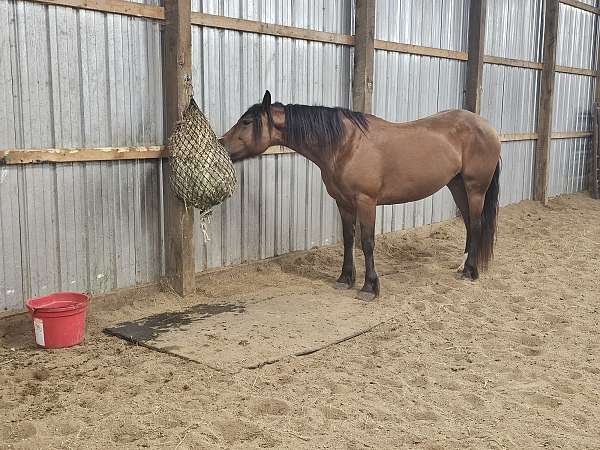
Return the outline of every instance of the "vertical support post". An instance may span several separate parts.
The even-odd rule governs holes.
[[[596,49],[596,61],[595,68],[597,72],[595,80],[595,90],[594,103],[591,116],[593,123],[593,137],[592,146],[588,160],[589,161],[588,174],[588,187],[591,194],[594,199],[600,199],[600,121],[600,34],[600,15],[596,15],[595,20],[596,24],[595,29],[596,37],[595,41]]]
[[[534,199],[547,205],[548,197],[548,161],[551,142],[553,106],[556,62],[556,49],[558,29],[559,7],[559,0],[545,0],[543,51],[543,65],[541,77],[540,96],[537,131],[538,135],[535,157],[534,188]]]
[[[365,113],[372,113],[373,76],[374,56],[375,16],[375,0],[356,0],[355,21],[354,61],[352,91],[353,109]]]
[[[354,61],[352,87],[352,109],[368,114],[372,113],[372,105],[374,62],[375,18],[375,0],[356,0],[355,19],[354,54]],[[355,217],[355,248],[361,248],[361,240],[360,225]]]
[[[487,0],[472,0],[470,4],[468,38],[468,50],[467,73],[465,97],[465,109],[480,115],[481,108],[482,86],[484,58],[485,45],[486,17]]]
[[[185,109],[189,101],[189,94],[186,84],[191,81],[191,0],[164,0],[166,25],[164,36],[164,48],[163,69],[167,135],[169,134]],[[167,283],[177,293],[182,296],[192,294],[195,289],[195,277],[194,208],[186,209],[182,201],[173,193],[169,181],[169,164],[165,161],[163,165],[163,178],[165,257]]]

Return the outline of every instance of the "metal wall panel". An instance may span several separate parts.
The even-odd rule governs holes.
[[[555,91],[553,115],[553,131],[557,132],[588,131],[592,131],[592,118],[591,118],[595,84],[595,78],[587,76],[563,73],[557,73],[555,80]]]
[[[270,23],[327,32],[347,34],[351,33],[352,12],[353,4],[352,0],[253,0],[249,1],[227,0],[192,0],[192,11],[222,16]]]
[[[490,121],[499,133],[518,133],[535,132],[537,124],[537,111],[539,100],[539,88],[541,72],[536,70],[498,65],[485,64],[483,74],[483,91],[481,109],[481,115]]]
[[[594,42],[594,38],[597,32],[596,15],[586,11],[564,4],[560,4],[557,44],[557,52],[556,59],[558,65],[591,69],[596,68],[596,59],[597,51]]]
[[[598,18],[594,14],[561,3],[559,14],[559,26],[557,44],[557,64],[573,67],[592,69],[597,68],[596,57],[598,33]],[[592,131],[592,109],[596,79],[594,77],[564,73],[556,73],[553,118],[553,132]],[[575,192],[585,189],[586,156],[591,144],[591,138],[580,138],[576,139],[554,139],[551,145],[549,171],[549,190],[551,196]],[[591,0],[588,4],[595,3]]]
[[[27,2],[1,0],[0,5],[0,148],[129,146],[163,143],[162,71],[160,24],[141,19]],[[99,292],[156,280],[161,274],[160,241],[160,161],[129,161],[3,167],[0,171],[0,244],[2,251],[0,274],[0,309],[22,307],[24,299],[59,289],[87,290]]]
[[[469,4],[469,0],[377,0],[376,5],[376,39],[460,51],[467,51],[467,41]]]
[[[0,272],[0,304],[5,308],[22,308],[24,299],[60,290],[103,292],[158,280],[161,274],[160,249],[159,161],[137,161],[49,164],[3,167],[0,171],[0,246],[2,253]]]
[[[428,116],[439,111],[462,107],[466,62],[397,53],[377,50],[375,54],[374,69],[374,83],[373,106],[374,114],[394,122],[404,122]],[[455,217],[456,209],[448,188],[443,189],[427,199],[402,205],[378,206],[376,232],[381,233],[428,224]]]
[[[485,54],[500,57],[529,60],[530,61],[541,61],[543,28],[543,0],[494,0],[487,3]]]
[[[580,192],[586,188],[585,178],[587,165],[587,156],[591,146],[591,138],[578,138],[576,139],[556,139],[552,141],[549,159],[549,177],[548,188],[550,197],[568,193]]]
[[[194,26],[192,30],[193,76],[196,96],[216,132],[220,134],[232,126],[248,107],[260,101],[265,90],[269,88],[275,101],[333,106],[348,106],[350,97],[351,49],[347,47],[262,35]],[[336,206],[324,188],[318,167],[301,156],[295,154],[267,156],[242,162],[236,165],[240,187],[233,197],[214,210],[212,221],[207,227],[210,241],[204,243],[200,222],[196,226],[197,247],[196,258],[197,270],[235,264],[320,245],[333,244],[341,238],[340,221]],[[271,15],[266,21],[274,21],[276,17]]]
[[[500,205],[505,206],[512,203],[517,203],[521,201],[533,198],[533,174],[534,158],[536,143],[535,139],[528,141],[524,141],[506,142],[502,144],[501,155],[500,198]]]

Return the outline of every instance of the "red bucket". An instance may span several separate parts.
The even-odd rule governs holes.
[[[46,348],[60,348],[69,347],[81,343],[84,339],[87,308],[89,301],[89,296],[81,293],[67,292],[60,292],[26,301],[26,305],[32,317],[35,342],[40,346]]]

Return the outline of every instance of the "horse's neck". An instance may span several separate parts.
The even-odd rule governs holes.
[[[329,160],[330,156],[325,150],[320,148],[316,148],[306,145],[298,145],[294,146],[290,146],[289,148],[302,155],[318,166],[322,171],[329,172],[330,168]]]

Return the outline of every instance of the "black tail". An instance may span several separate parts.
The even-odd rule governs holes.
[[[482,215],[482,227],[480,245],[478,251],[478,259],[477,263],[479,268],[486,270],[490,261],[493,258],[495,238],[497,226],[497,219],[499,199],[499,192],[500,188],[499,183],[500,169],[500,162],[498,162],[490,184],[486,193],[485,198]]]

